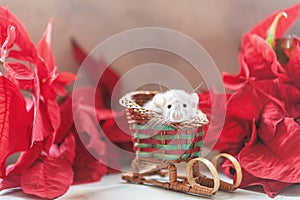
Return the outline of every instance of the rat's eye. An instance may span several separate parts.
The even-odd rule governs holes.
[[[183,107],[186,108],[188,106],[185,104],[183,104]]]
[[[171,107],[170,103],[167,107],[169,110]]]

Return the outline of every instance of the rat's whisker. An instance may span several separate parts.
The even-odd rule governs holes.
[[[189,93],[191,94],[197,91],[204,83],[203,82],[201,83],[194,89],[190,92]]]
[[[155,126],[157,122],[157,120],[155,116],[154,118],[153,118],[150,120],[145,124],[145,128],[149,129],[150,128]]]
[[[159,87],[161,94],[163,91],[161,86],[161,82],[159,82]]]

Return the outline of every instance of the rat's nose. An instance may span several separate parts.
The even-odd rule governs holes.
[[[182,117],[180,112],[174,112],[173,115],[173,119],[176,120],[181,120],[181,116]]]

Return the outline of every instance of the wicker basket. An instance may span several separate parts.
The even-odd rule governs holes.
[[[190,120],[179,123],[170,123],[162,125],[158,123],[148,125],[151,120],[164,118],[160,113],[142,108],[144,104],[153,98],[157,91],[134,91],[123,96],[120,100],[120,104],[125,107],[127,118],[135,148],[136,156],[132,163],[132,174],[124,174],[123,179],[129,182],[146,183],[173,190],[209,196],[213,195],[219,188],[228,191],[234,191],[240,183],[232,184],[220,182],[217,171],[212,163],[206,159],[201,157],[200,150],[203,143],[202,139],[203,135],[203,126],[209,123],[207,120],[200,121],[199,119]],[[187,177],[180,177],[185,181],[178,181],[177,170],[175,164],[182,162],[187,162]],[[170,182],[163,182],[152,179],[146,179],[145,176],[154,175],[159,175],[163,176],[162,169],[167,169]],[[198,162],[204,163],[209,169],[213,176],[213,180],[200,175]],[[141,163],[146,163],[157,164],[155,169],[145,172],[141,172],[140,167]]]
[[[208,123],[208,121],[202,121],[196,120],[186,121],[182,123],[170,123],[166,125],[161,125],[147,126],[147,123],[154,118],[162,118],[159,113],[149,110],[144,109],[143,106],[146,102],[152,99],[157,92],[155,91],[135,91],[124,96],[119,102],[125,107],[128,121],[133,139],[136,155],[138,157],[142,160],[155,163],[164,161],[168,162],[169,161],[177,163],[184,161],[188,161],[193,158],[200,156],[200,148],[203,144],[202,139],[203,133],[202,126]]]

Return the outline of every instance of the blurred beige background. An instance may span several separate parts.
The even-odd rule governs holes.
[[[66,70],[75,72],[74,67],[76,64],[72,56],[70,38],[73,37],[88,51],[92,50],[95,46],[114,34],[133,28],[149,26],[155,26],[173,29],[183,33],[191,37],[200,43],[209,53],[221,71],[238,72],[237,54],[242,34],[266,17],[275,11],[288,7],[300,1],[298,0],[286,0],[282,1],[270,0],[251,1],[229,0],[190,0],[186,1],[180,0],[71,0],[46,0],[42,1],[32,0],[0,0],[0,5],[8,7],[16,14],[26,27],[34,42],[37,43],[43,32],[49,19],[54,16],[54,24],[52,46],[57,64],[62,72]],[[145,50],[141,51],[133,52],[120,58],[113,63],[113,67],[121,74],[123,74],[136,65],[153,62],[161,63],[175,68],[179,68],[188,64],[182,59],[168,53],[160,51]],[[191,70],[185,70],[186,76],[190,78],[194,87],[199,83],[198,76]],[[300,24],[299,20],[290,32],[300,35]]]

